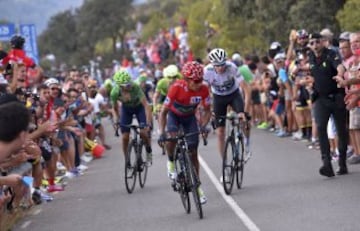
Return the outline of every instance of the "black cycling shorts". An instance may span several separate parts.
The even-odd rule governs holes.
[[[226,120],[218,117],[222,117],[226,116],[228,106],[231,106],[232,110],[233,110],[237,113],[242,112],[244,112],[244,102],[239,90],[238,90],[233,93],[229,95],[222,96],[214,94],[213,95],[213,110],[216,118],[215,119],[216,127],[225,126],[225,124]]]

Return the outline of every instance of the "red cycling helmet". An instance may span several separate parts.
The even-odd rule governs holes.
[[[192,80],[197,81],[203,80],[203,66],[199,63],[195,61],[191,61],[184,64],[184,65],[182,68],[181,72],[184,77],[184,78]]]

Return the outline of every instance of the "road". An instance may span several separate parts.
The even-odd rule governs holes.
[[[13,230],[41,231],[80,230],[90,231],[135,230],[198,230],[217,231],[221,230],[254,231],[258,230],[273,231],[300,231],[309,230],[324,231],[335,230],[350,231],[359,230],[360,223],[358,216],[360,205],[358,201],[360,189],[360,166],[349,166],[350,174],[329,179],[320,176],[317,171],[321,164],[319,151],[308,150],[303,142],[294,142],[289,138],[279,138],[268,132],[254,129],[252,136],[252,149],[254,154],[246,166],[243,187],[240,191],[234,187],[232,196],[225,196],[219,181],[221,173],[221,164],[214,133],[210,135],[208,146],[200,146],[202,187],[208,198],[207,204],[203,206],[204,219],[200,221],[194,209],[189,215],[185,213],[178,194],[173,191],[166,173],[166,158],[162,156],[156,142],[153,142],[154,155],[153,159],[154,163],[148,173],[148,180],[143,190],[137,185],[132,195],[127,193],[124,183],[124,158],[120,151],[120,143],[109,128],[107,138],[114,148],[102,158],[91,162],[86,174],[70,181],[65,191],[55,195],[54,201],[34,207],[26,217],[19,221]]]

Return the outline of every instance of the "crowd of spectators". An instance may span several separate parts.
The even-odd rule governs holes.
[[[0,207],[11,211],[22,207],[24,195],[31,194],[31,203],[39,204],[45,201],[54,200],[50,193],[65,190],[63,182],[84,174],[87,168],[86,164],[93,159],[91,151],[84,149],[95,139],[108,150],[112,147],[106,143],[102,121],[104,117],[111,116],[108,99],[112,86],[111,75],[118,70],[126,70],[134,80],[147,83],[149,91],[153,90],[156,83],[162,76],[164,67],[172,63],[180,67],[187,61],[196,60],[205,64],[209,61],[195,58],[189,46],[187,29],[185,20],[180,26],[161,31],[146,43],[140,43],[137,36],[129,36],[126,45],[131,55],[113,63],[113,68],[102,78],[91,76],[89,72],[74,68],[63,72],[55,77],[46,76],[40,68],[23,52],[24,40],[21,36],[14,36],[10,43],[12,49],[8,52],[1,52],[0,97],[0,166],[2,173],[0,180]],[[360,92],[359,87],[360,33],[343,32],[337,39],[329,29],[325,29],[318,33],[309,34],[305,29],[291,31],[286,47],[277,42],[270,43],[268,52],[262,56],[257,54],[248,54],[243,56],[238,52],[232,51],[228,59],[238,66],[240,72],[251,89],[250,110],[254,127],[270,131],[280,138],[291,136],[293,140],[300,140],[307,144],[309,148],[321,149],[324,166],[328,167],[329,160],[340,162],[340,174],[347,174],[346,164],[341,165],[345,154],[348,164],[360,164],[359,132],[360,128]],[[330,69],[334,74],[321,83],[313,65]],[[30,163],[31,183],[23,175],[13,172],[24,163]],[[345,117],[341,121],[335,112],[336,100],[342,101]],[[330,102],[335,102],[335,106],[327,106],[328,101],[321,102],[322,108],[316,110],[313,104],[323,97]],[[319,173],[328,176],[333,176],[332,169],[322,168]],[[336,69],[335,63],[342,64],[345,69]],[[318,115],[326,110],[326,115]],[[339,138],[337,130],[342,134]],[[33,75],[28,75],[30,69]]]

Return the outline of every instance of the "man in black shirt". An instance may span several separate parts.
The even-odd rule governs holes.
[[[310,71],[314,81],[312,99],[314,103],[314,114],[318,132],[323,166],[319,169],[320,174],[329,177],[334,177],[334,172],[331,164],[330,147],[327,132],[327,125],[330,116],[333,116],[337,130],[338,140],[338,148],[340,153],[339,160],[339,168],[337,172],[338,175],[348,174],[346,163],[346,155],[348,139],[348,132],[346,126],[346,109],[344,101],[345,92],[343,88],[338,88],[337,83],[332,77],[339,76],[343,77],[345,69],[341,63],[341,59],[336,52],[325,47],[321,35],[316,33],[309,36],[309,43],[311,50],[309,54],[309,63]]]

